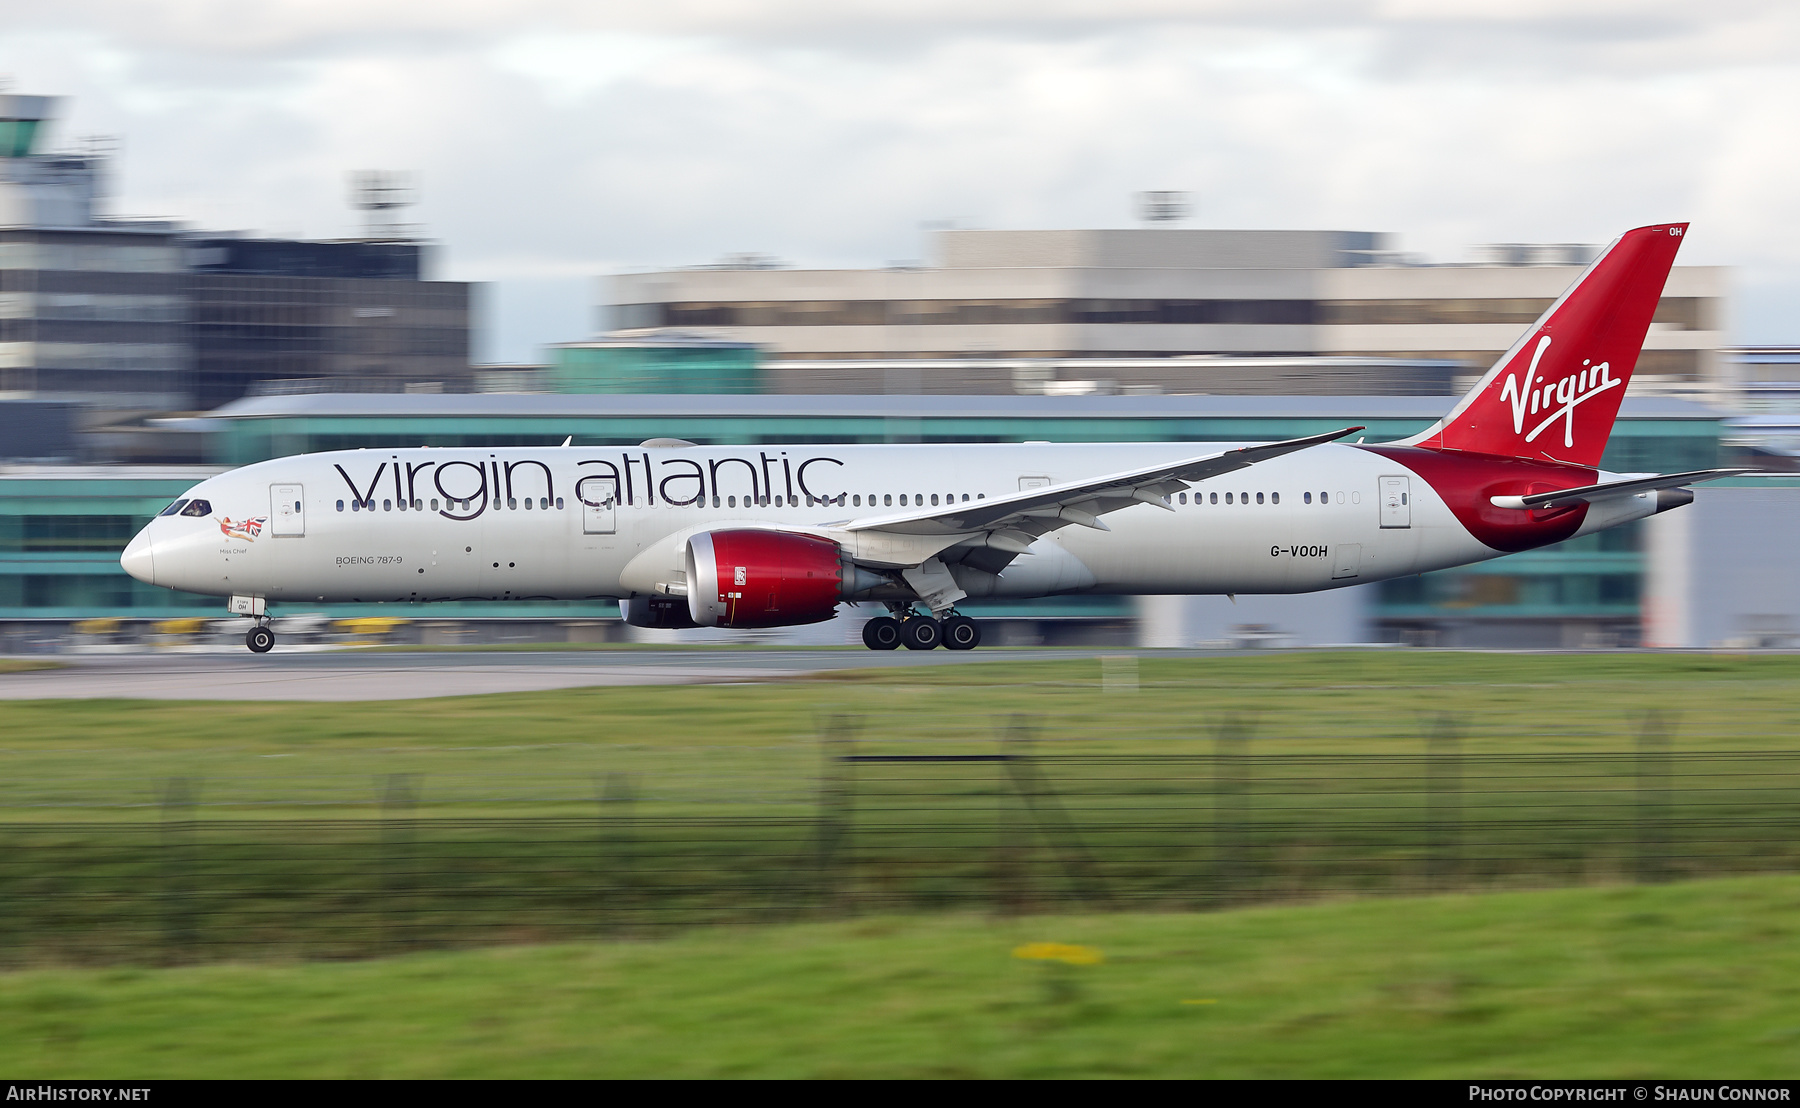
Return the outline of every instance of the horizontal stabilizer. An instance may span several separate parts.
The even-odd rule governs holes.
[[[1610,497],[1632,495],[1648,491],[1676,488],[1694,483],[1763,472],[1755,469],[1708,469],[1617,481],[1557,491],[1518,496],[1494,496],[1489,499],[1495,507],[1517,509],[1548,509],[1572,506]]]

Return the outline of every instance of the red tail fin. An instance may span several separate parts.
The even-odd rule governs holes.
[[[1638,228],[1622,235],[1498,362],[1441,422],[1408,443],[1425,447],[1594,465],[1599,463],[1687,223]]]

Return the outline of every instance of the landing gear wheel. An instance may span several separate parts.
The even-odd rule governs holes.
[[[862,636],[866,647],[872,650],[894,650],[902,643],[901,622],[889,616],[877,616],[867,621],[862,630]]]
[[[904,620],[901,624],[901,636],[902,644],[911,650],[930,650],[940,645],[942,638],[942,628],[936,619],[920,616]]]
[[[952,650],[971,650],[981,643],[981,633],[979,625],[974,619],[966,616],[956,615],[942,621],[942,635],[944,648]]]
[[[275,643],[275,637],[272,631],[268,627],[259,625],[251,628],[246,635],[246,644],[249,650],[255,653],[261,654],[269,652]]]

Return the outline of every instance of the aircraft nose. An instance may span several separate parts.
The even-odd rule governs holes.
[[[120,562],[123,569],[132,577],[146,584],[155,584],[154,555],[154,543],[145,532],[140,532],[130,542],[121,555]]]

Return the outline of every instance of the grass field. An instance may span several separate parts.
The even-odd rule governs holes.
[[[1017,712],[1030,716],[1044,752],[1129,754],[1209,751],[1214,726],[1234,715],[1254,725],[1256,753],[1418,753],[1438,713],[1458,718],[1467,753],[1629,751],[1643,710],[1662,706],[1674,713],[1676,750],[1782,750],[1800,747],[1800,657],[1620,654],[1552,656],[1394,651],[1140,660],[1134,689],[1116,673],[1109,689],[1096,659],[1001,662],[899,670],[850,670],[810,679],[727,686],[615,688],[380,703],[0,701],[0,820],[142,819],[169,776],[197,778],[205,813],[242,818],[371,814],[377,775],[408,772],[422,779],[421,815],[444,805],[458,814],[592,814],[597,777],[624,772],[646,783],[645,800],[692,806],[810,804],[815,794],[822,723],[835,714],[860,720],[860,751],[992,751],[1000,728]]]
[[[683,926],[921,910],[1177,909],[1431,889],[1510,889],[1800,870],[1800,658],[1650,655],[1543,656],[1394,652],[1215,658],[1011,661],[717,687],[606,689],[368,704],[0,703],[0,964],[370,956],[399,949],[562,941]],[[998,762],[846,764],[836,754],[991,754],[1021,715],[1034,735],[1028,780]],[[1678,704],[1671,758],[1646,759],[1634,746],[1646,707]],[[1464,736],[1447,757],[1426,740],[1446,713]],[[858,720],[855,743],[820,744],[831,719]],[[1235,718],[1254,736],[1222,745],[1214,729]]]
[[[1624,887],[1645,811],[1673,813],[1663,850],[1686,876],[1720,870],[1794,869],[1800,833],[1800,658],[1638,654],[1549,656],[1397,652],[1112,661],[1059,658],[844,673],[751,685],[601,689],[368,704],[75,701],[0,703],[0,953],[25,967],[0,974],[0,1071],[47,1076],[1791,1076],[1800,1060],[1800,878],[1762,875]],[[859,765],[848,816],[857,868],[818,869],[828,753],[993,753],[1016,718],[1028,718],[1036,757],[1115,890],[1137,890],[1114,907],[1312,900],[1229,911],[997,916],[968,909],[1016,878],[1016,907],[1066,911],[1053,834],[1027,827],[993,766],[951,762],[899,785]],[[751,881],[713,908],[617,920],[617,904],[647,903],[656,879],[703,891]],[[1455,802],[1456,886],[1503,891],[1415,898],[1446,819],[1443,795]],[[1668,709],[1676,769],[1669,789],[1632,754],[1648,708]],[[1024,963],[1007,952],[1030,940],[1092,944],[1106,959],[1093,967]],[[1442,715],[1456,721],[1458,784],[1444,795],[1424,754]],[[507,944],[346,962],[281,959],[472,943]],[[399,773],[419,792],[397,822],[379,804]],[[198,805],[171,816],[160,806],[173,777],[190,782]],[[1339,899],[1361,865],[1386,899]],[[1221,762],[1215,731],[1235,719],[1251,733]],[[687,928],[688,921],[798,917],[814,921]],[[822,747],[834,719],[852,720],[853,746]],[[912,876],[905,866],[934,851],[950,868]],[[885,914],[899,904],[945,904],[936,914]],[[598,799],[626,780],[630,808]]]
[[[1135,914],[997,919],[951,914],[692,932],[666,939],[432,953],[364,962],[33,971],[0,974],[0,1071],[43,1077],[1073,1077],[1792,1077],[1800,1062],[1800,878],[1768,877],[1681,884],[1344,902],[1202,914]],[[1105,955],[1098,966],[1021,962],[1008,952],[1029,941],[1089,944]]]
[[[0,674],[28,672],[59,668],[61,663],[51,660],[42,659],[0,658]]]

